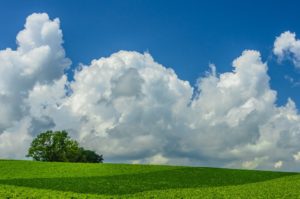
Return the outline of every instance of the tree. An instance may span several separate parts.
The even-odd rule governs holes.
[[[40,134],[33,140],[29,149],[27,157],[31,157],[35,160],[40,161],[47,161],[54,162],[52,161],[61,162],[103,162],[103,156],[96,153],[93,151],[83,149],[85,148],[80,147],[77,141],[71,139],[66,131],[47,131]]]
[[[93,151],[89,150],[84,150],[86,149],[81,148],[81,151],[80,162],[90,162],[94,163],[103,162],[103,156],[101,155],[99,155]]]

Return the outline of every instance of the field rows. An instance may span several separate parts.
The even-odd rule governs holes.
[[[50,163],[26,161],[16,161],[2,160],[0,163],[0,198],[300,198],[300,175],[296,173],[257,171],[238,170],[207,168],[166,166],[132,165],[120,164],[93,164],[71,163]]]

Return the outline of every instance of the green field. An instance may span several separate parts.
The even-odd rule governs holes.
[[[296,173],[273,172],[223,169],[192,167],[163,166],[113,164],[61,163],[53,163],[26,161],[20,161],[0,160],[0,198],[300,198],[300,174]]]

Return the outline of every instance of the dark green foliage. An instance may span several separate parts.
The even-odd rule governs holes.
[[[99,155],[93,151],[89,150],[86,150],[82,148],[80,148],[81,152],[81,153],[80,157],[79,162],[89,162],[94,163],[103,162],[103,156],[101,155]]]
[[[40,134],[33,140],[29,149],[27,157],[31,157],[35,160],[39,161],[60,162],[92,162],[97,163],[103,161],[102,155],[98,155],[93,151],[83,149],[85,148],[80,147],[77,141],[71,139],[66,131],[47,131]]]

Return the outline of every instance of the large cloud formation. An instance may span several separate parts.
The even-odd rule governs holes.
[[[63,42],[58,19],[50,20],[47,14],[31,14],[26,21],[25,28],[17,36],[17,50],[7,49],[0,51],[0,158],[23,158],[32,139],[40,132],[47,129],[59,130],[65,129],[84,146],[103,154],[107,161],[137,163],[179,164],[259,169],[299,170],[300,161],[300,119],[294,102],[290,98],[285,106],[276,106],[276,92],[270,88],[267,64],[262,61],[259,51],[245,50],[242,55],[233,61],[233,71],[221,74],[217,74],[215,65],[210,65],[211,70],[204,77],[200,77],[195,88],[189,82],[179,79],[173,70],[165,67],[154,61],[150,54],[125,51],[115,53],[108,57],[92,61],[90,65],[78,67],[75,73],[73,82],[68,81],[63,71],[71,64],[62,46]],[[278,37],[274,49],[280,57],[285,48],[278,47]]]

